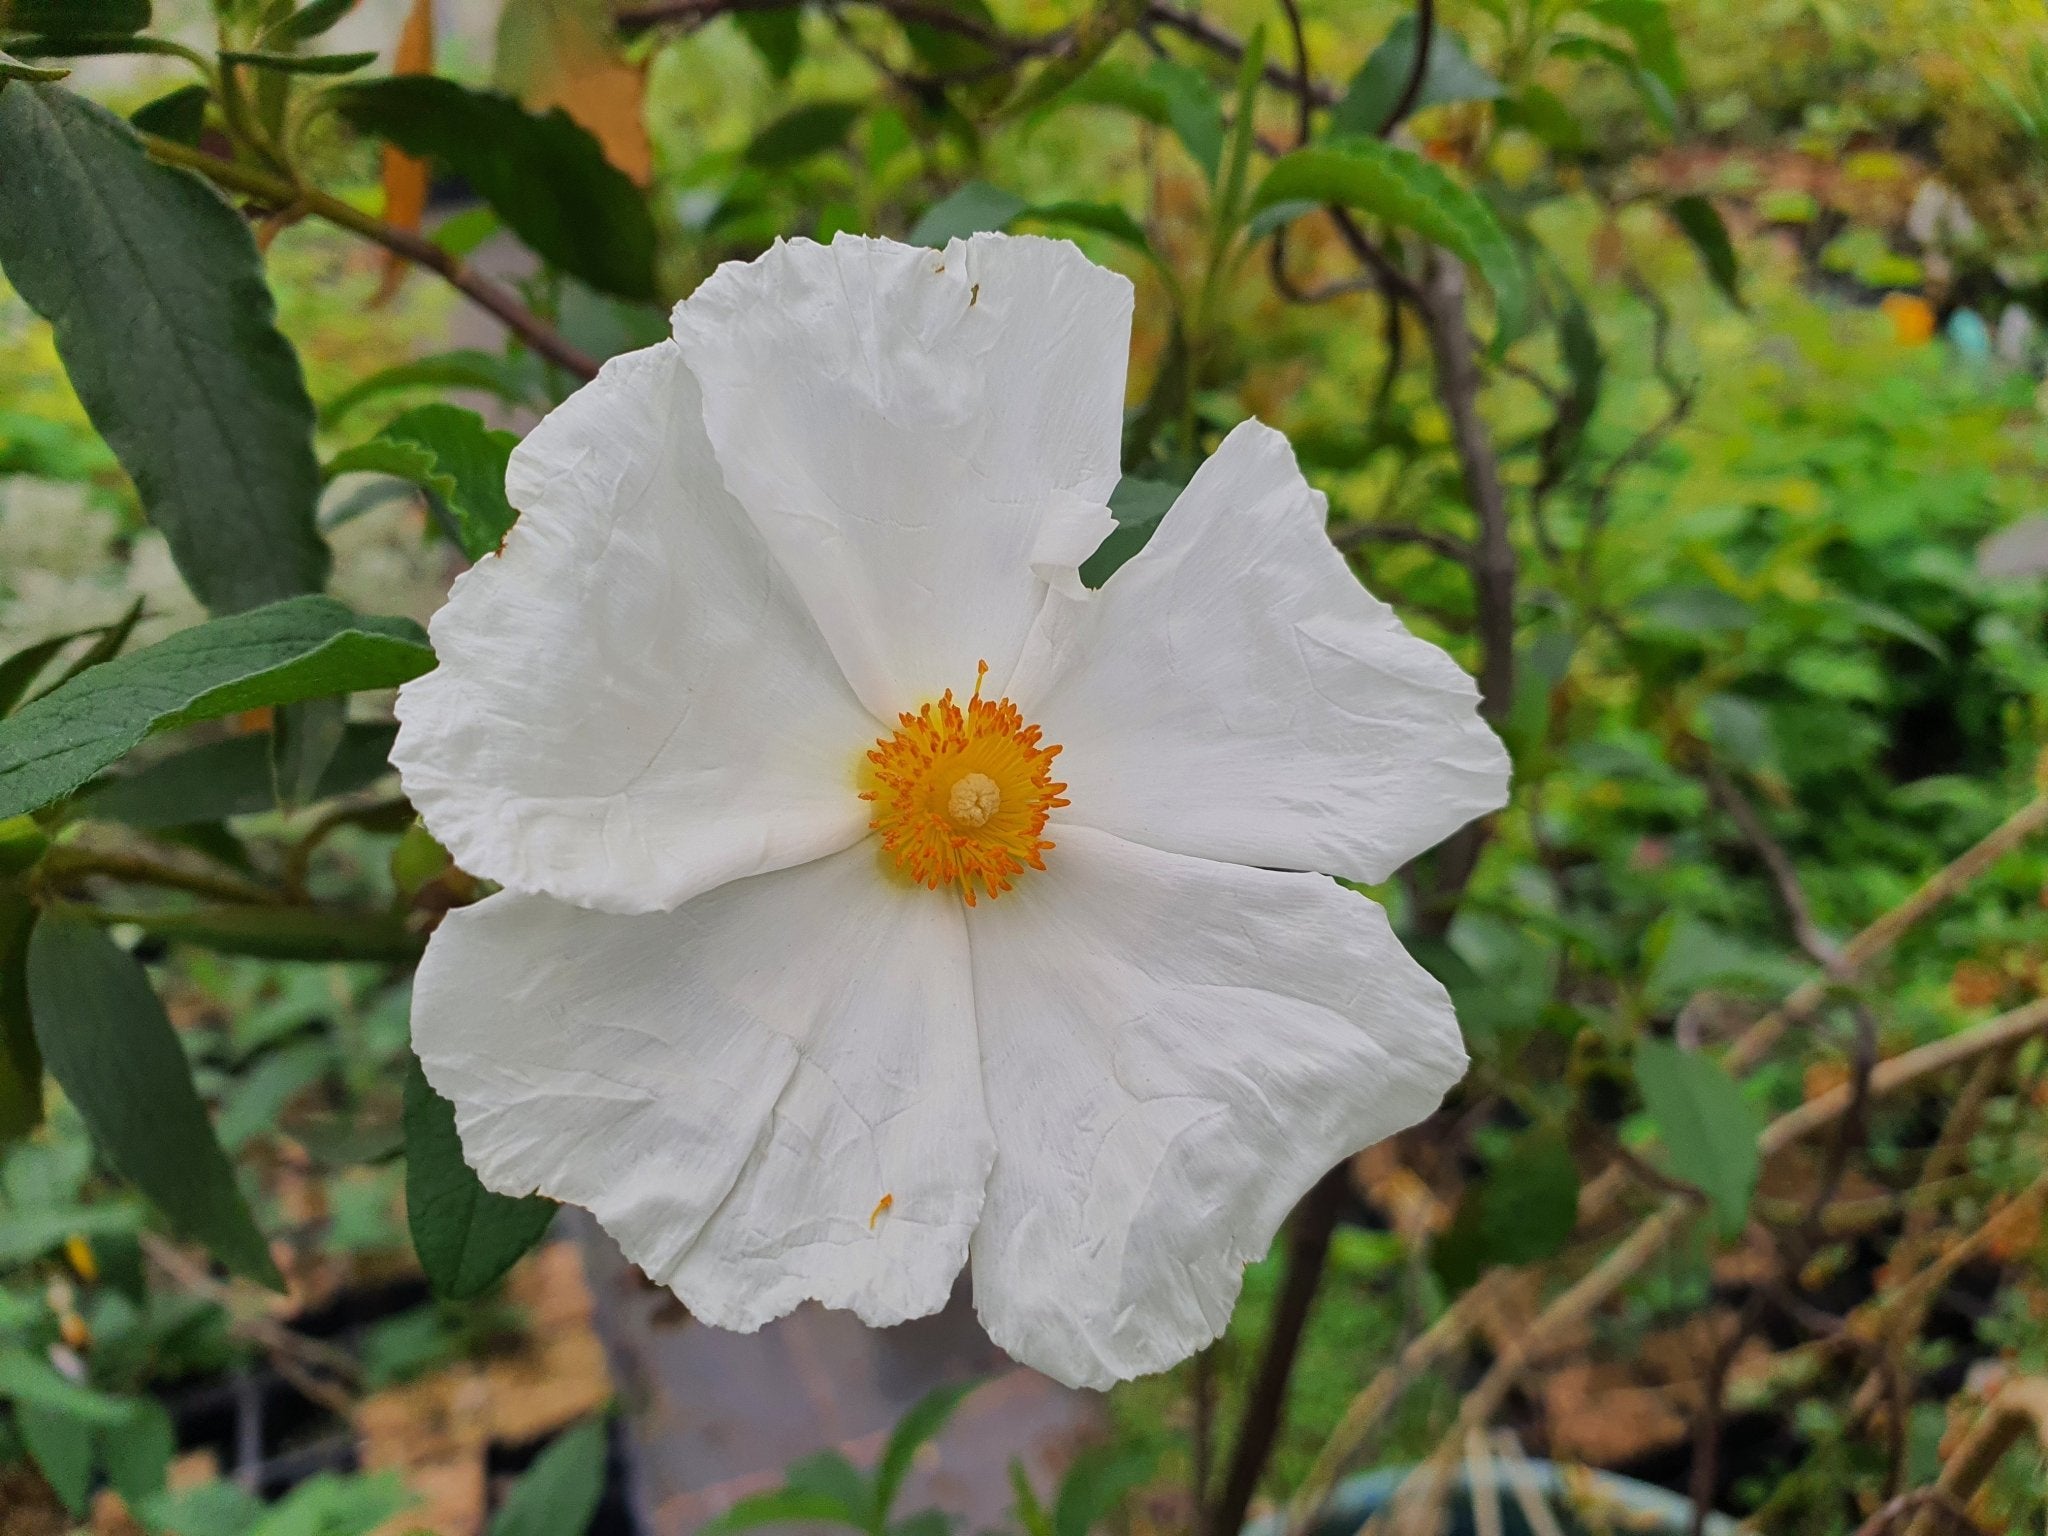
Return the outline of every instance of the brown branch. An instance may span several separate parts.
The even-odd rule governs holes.
[[[1151,0],[1144,14],[1145,23],[1175,32],[1234,63],[1240,62],[1246,50],[1245,43],[1227,30],[1191,9],[1168,3],[1164,0]],[[1270,62],[1264,66],[1263,77],[1270,85],[1292,92],[1306,91],[1319,106],[1333,106],[1340,98],[1337,90],[1311,79],[1306,79],[1276,63]]]
[[[1857,933],[1842,948],[1842,963],[1853,974],[1887,952],[1912,928],[2000,859],[2048,825],[2048,795],[2029,802],[1992,833],[1930,878],[1913,895]],[[1790,1027],[1807,1022],[1830,995],[1830,982],[1818,979],[1795,990],[1780,1007],[1758,1021],[1733,1043],[1721,1060],[1730,1071],[1740,1074],[1755,1065]]]
[[[1474,558],[1472,547],[1451,536],[1405,524],[1371,523],[1348,529],[1332,539],[1338,549],[1348,552],[1368,544],[1411,544],[1426,547],[1460,564],[1468,564]]]
[[[1402,91],[1390,109],[1386,118],[1376,130],[1376,136],[1385,139],[1412,113],[1421,95],[1427,72],[1428,61],[1435,35],[1435,19],[1434,0],[1417,0],[1414,57]]]
[[[74,845],[51,849],[37,871],[37,883],[56,885],[89,878],[104,878],[127,884],[142,884],[183,891],[236,904],[268,904],[278,901],[279,893],[242,877],[190,868],[131,851],[98,849]]]
[[[1842,948],[1822,930],[1814,918],[1802,882],[1789,855],[1766,827],[1757,811],[1731,777],[1707,751],[1700,752],[1697,766],[1712,796],[1735,823],[1770,876],[1790,922],[1799,947],[1834,979],[1843,978]]]
[[[1959,1447],[1948,1456],[1935,1486],[1944,1503],[1964,1508],[2004,1456],[2029,1430],[2044,1449],[2048,1449],[2048,1377],[2023,1377],[2010,1382],[2000,1390]],[[1934,1511],[1923,1509],[1908,1528],[1909,1536],[1934,1536]]]
[[[198,173],[222,189],[246,195],[274,208],[296,207],[369,240],[412,263],[433,272],[499,320],[539,356],[586,382],[597,375],[598,361],[574,346],[506,289],[474,272],[465,262],[425,238],[364,213],[344,201],[314,188],[151,134],[140,135],[145,148],[154,160]]]
[[[966,38],[1014,62],[1061,50],[1071,41],[1072,31],[1065,28],[1036,37],[1014,37],[976,18],[964,10],[918,0],[853,0],[882,11],[901,22],[920,25]],[[808,0],[652,0],[648,3],[627,6],[614,13],[613,22],[622,33],[631,35],[664,25],[700,26],[724,14],[798,9]]]
[[[1350,1165],[1346,1161],[1329,1170],[1299,1203],[1292,1218],[1280,1290],[1221,1492],[1203,1527],[1212,1536],[1233,1536],[1239,1532],[1283,1421],[1288,1386],[1308,1318],[1321,1281],[1332,1236],[1348,1183]]]

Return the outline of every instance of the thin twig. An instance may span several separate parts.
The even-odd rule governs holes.
[[[460,259],[425,238],[364,213],[331,194],[146,132],[140,136],[147,152],[158,161],[198,173],[221,188],[254,198],[272,208],[303,206],[306,211],[373,242],[412,263],[433,272],[497,318],[539,356],[586,382],[596,376],[599,364],[519,301],[511,292],[478,274]]]
[[[238,904],[269,904],[280,899],[277,891],[234,875],[190,868],[135,852],[68,845],[50,850],[37,870],[37,882],[58,885],[89,878],[104,878],[128,884],[142,884],[177,890]]]
[[[1346,529],[1332,539],[1338,549],[1348,552],[1369,544],[1406,544],[1427,547],[1455,562],[1466,565],[1473,557],[1472,547],[1452,536],[1405,524],[1369,523]]]
[[[1735,823],[1769,873],[1800,948],[1832,977],[1842,980],[1843,962],[1841,947],[1817,924],[1795,866],[1746,796],[1709,752],[1700,752],[1697,766],[1712,796]]]
[[[1375,132],[1378,138],[1387,138],[1414,110],[1422,92],[1435,33],[1434,0],[1417,0],[1414,56],[1402,91]]]
[[[1234,63],[1241,61],[1246,49],[1245,42],[1192,9],[1167,3],[1163,0],[1151,0],[1143,17],[1146,24],[1173,31]],[[1319,106],[1332,106],[1341,98],[1334,88],[1313,80],[1304,80],[1276,62],[1267,62],[1262,73],[1269,84],[1287,91],[1306,91]]]

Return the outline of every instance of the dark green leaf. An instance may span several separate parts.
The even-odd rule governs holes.
[[[103,629],[95,628],[68,632],[29,644],[0,662],[0,715],[5,715],[28,691],[41,673],[64,647],[85,636],[101,633]]]
[[[1085,586],[1098,589],[1111,575],[1145,546],[1161,520],[1178,496],[1182,487],[1163,481],[1125,475],[1111,494],[1109,505],[1118,525],[1080,568],[1080,576]]]
[[[26,968],[28,944],[38,909],[14,886],[0,885],[0,1143],[12,1142],[40,1125],[43,1117],[43,1064],[33,1031],[28,1004]]]
[[[865,107],[857,102],[819,102],[797,107],[768,124],[751,141],[744,154],[745,163],[760,169],[783,169],[843,144]]]
[[[1026,209],[1026,201],[1010,191],[977,179],[967,183],[925,211],[908,236],[911,243],[941,249],[949,240],[984,231],[1000,230]]]
[[[1565,1138],[1553,1130],[1535,1130],[1519,1138],[1506,1155],[1493,1162],[1479,1179],[1468,1185],[1451,1226],[1433,1251],[1433,1268],[1447,1287],[1455,1291],[1469,1287],[1485,1270],[1498,1264],[1529,1264],[1558,1252],[1569,1239],[1576,1224],[1580,1179]]]
[[[104,913],[106,920],[133,923],[154,939],[189,944],[223,953],[280,960],[404,962],[417,959],[424,947],[423,938],[407,929],[401,917],[380,911],[222,904],[186,908]]]
[[[115,658],[125,646],[142,615],[143,599],[138,597],[118,620],[100,630],[90,646],[74,660],[51,686],[38,694],[38,698],[53,692],[85,673]]]
[[[485,391],[512,405],[530,405],[536,402],[535,382],[528,368],[498,355],[474,350],[456,350],[398,364],[369,375],[333,398],[319,412],[321,426],[333,429],[351,410],[375,398],[398,391],[420,389],[448,389]]]
[[[1634,44],[1638,62],[1663,85],[1673,99],[1685,92],[1685,74],[1670,15],[1664,0],[1587,0],[1586,11],[1597,19],[1628,34]]]
[[[1064,201],[1027,207],[1018,217],[1038,222],[1091,230],[1128,245],[1146,254],[1151,255],[1149,239],[1145,231],[1125,209],[1118,204],[1078,201]]]
[[[1168,60],[1157,60],[1145,79],[1164,102],[1168,124],[1213,185],[1219,172],[1224,151],[1225,131],[1220,97],[1207,76],[1192,67]]]
[[[268,742],[262,733],[252,733],[204,744],[165,757],[136,772],[98,780],[78,796],[76,814],[150,830],[217,821],[276,809]],[[320,780],[314,798],[325,798],[364,789],[388,772],[388,755],[396,727],[375,723],[350,724]]]
[[[192,147],[198,145],[204,129],[206,111],[212,95],[206,86],[195,84],[179,88],[140,107],[130,117],[131,125],[138,131]]]
[[[516,517],[505,492],[506,466],[517,439],[513,434],[488,428],[479,414],[452,405],[436,404],[419,406],[402,414],[367,443],[339,454],[324,468],[328,478],[351,471],[376,471],[411,480],[440,499],[452,521],[458,544],[472,562],[496,551]]]
[[[433,658],[417,625],[400,618],[361,618],[331,599],[311,595],[196,626],[83,675],[0,722],[0,818],[39,808],[72,791],[154,731],[258,708],[359,690],[395,686],[430,669]]]
[[[330,559],[313,521],[320,480],[311,442],[313,416],[296,355],[274,324],[274,307],[247,222],[197,176],[149,161],[126,122],[56,86],[24,84],[0,92],[0,163],[15,168],[0,204],[0,267],[31,307],[53,323],[60,357],[89,415],[134,480],[146,513],[164,533],[187,585],[215,612],[234,611],[321,587]]]
[[[980,1382],[969,1381],[944,1385],[930,1391],[905,1413],[890,1435],[876,1468],[873,1492],[876,1520],[886,1523],[917,1450],[942,1430],[962,1401]]]
[[[123,1201],[80,1205],[67,1204],[28,1210],[13,1210],[0,1215],[0,1265],[17,1265],[32,1261],[64,1245],[74,1235],[95,1239],[134,1234],[144,1223],[140,1205]]]
[[[555,1213],[554,1202],[538,1196],[508,1197],[486,1190],[464,1159],[452,1105],[435,1092],[415,1060],[408,1074],[405,1097],[407,1215],[415,1248],[436,1294],[451,1300],[469,1300],[485,1291],[542,1238]]]
[[[1742,1230],[1758,1177],[1760,1119],[1733,1078],[1717,1063],[1658,1039],[1640,1040],[1635,1053],[1636,1077],[1646,1108],[1665,1146],[1669,1172],[1704,1191],[1712,1202],[1723,1233],[1732,1236]]]
[[[1414,15],[1402,15],[1356,73],[1332,114],[1331,127],[1335,134],[1373,136],[1385,132],[1390,115],[1406,89],[1414,66],[1417,30]],[[1439,23],[1434,26],[1420,90],[1410,112],[1455,102],[1495,100],[1504,94],[1500,83],[1472,61],[1459,35]]]
[[[1421,235],[1477,269],[1493,291],[1502,339],[1520,335],[1527,309],[1527,282],[1522,260],[1485,200],[1420,156],[1368,137],[1290,153],[1272,166],[1253,199],[1254,210],[1297,199],[1341,204]]]
[[[936,26],[918,20],[906,20],[901,23],[906,39],[920,62],[933,73],[945,75],[970,73],[988,68],[997,62],[996,57],[985,44],[958,30]],[[948,12],[966,21],[996,30],[995,20],[984,0],[937,0],[931,8]]]
[[[597,140],[558,108],[543,115],[528,112],[508,95],[469,89],[433,76],[413,75],[340,86],[331,98],[353,127],[389,141],[413,156],[438,160],[466,179],[514,232],[544,259],[601,291],[637,301],[655,299],[655,229],[643,195],[627,175],[610,164]]]
[[[305,42],[324,34],[340,21],[356,4],[358,0],[310,0],[272,27],[264,34],[264,42],[272,47]]]
[[[779,82],[787,79],[802,52],[802,12],[797,5],[774,9],[732,12],[733,19],[767,67],[773,79]]]
[[[1746,308],[1741,294],[1738,258],[1723,221],[1712,203],[1704,196],[1688,194],[1670,200],[1668,207],[1671,216],[1699,254],[1711,279],[1729,303],[1738,309]]]
[[[185,1054],[141,967],[96,926],[62,914],[44,914],[29,943],[28,988],[36,1036],[47,1066],[110,1161],[156,1205],[182,1234],[203,1244],[234,1272],[281,1290],[283,1284],[194,1090]]]
[[[132,1509],[164,1489],[168,1468],[176,1452],[176,1430],[168,1410],[151,1397],[134,1401],[128,1421],[120,1427],[103,1431],[99,1437],[100,1460],[106,1468],[108,1480]]]
[[[515,1484],[488,1528],[488,1536],[585,1536],[603,1493],[608,1448],[605,1422],[601,1419],[588,1421],[557,1437]]]
[[[223,62],[258,69],[290,74],[339,75],[355,72],[375,62],[379,56],[375,51],[328,55],[310,55],[253,50],[227,50],[218,55]]]
[[[1312,200],[1303,199],[1279,202],[1260,210],[1245,221],[1244,230],[1247,237],[1255,241],[1271,234],[1298,219],[1316,211],[1323,205]]]
[[[1159,1459],[1156,1449],[1150,1446],[1106,1445],[1088,1448],[1075,1457],[1061,1481],[1051,1521],[1052,1536],[1086,1536],[1103,1522],[1129,1492],[1143,1484],[1152,1474]]]
[[[47,1483],[73,1517],[81,1519],[88,1513],[96,1440],[92,1424],[86,1420],[31,1403],[17,1403],[15,1421],[22,1439]]]
[[[111,36],[138,32],[149,26],[152,18],[150,0],[12,0],[12,4],[0,5],[0,30],[25,34]]]
[[[298,809],[316,798],[319,783],[342,741],[346,726],[347,699],[340,696],[301,701],[276,709],[269,739],[269,765],[278,807],[287,810]]]
[[[0,1347],[0,1399],[13,1401],[18,1407],[30,1406],[76,1420],[90,1427],[107,1428],[123,1425],[129,1420],[132,1404],[70,1380],[41,1358],[20,1347]]]

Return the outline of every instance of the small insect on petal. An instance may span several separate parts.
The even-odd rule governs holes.
[[[870,1231],[874,1230],[880,1218],[892,1209],[894,1202],[893,1193],[885,1193],[877,1203],[870,1216],[868,1224]]]

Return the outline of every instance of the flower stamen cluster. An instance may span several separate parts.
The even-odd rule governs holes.
[[[1050,778],[1051,766],[1061,747],[1042,745],[1041,727],[1025,724],[1017,707],[1006,698],[991,703],[980,696],[988,668],[983,662],[971,697],[962,707],[949,689],[941,699],[899,716],[899,729],[866,754],[872,786],[860,796],[875,806],[870,828],[879,833],[882,850],[909,879],[932,890],[956,885],[969,907],[1007,892],[1023,869],[1044,869],[1043,853],[1055,845],[1041,836],[1049,813],[1070,803],[1060,796],[1067,786]]]

